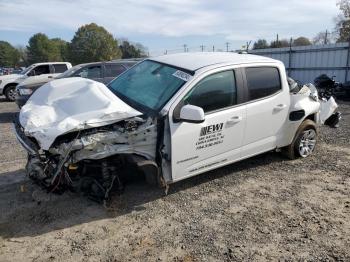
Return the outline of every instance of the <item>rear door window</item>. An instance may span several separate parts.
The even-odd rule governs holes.
[[[53,66],[55,73],[62,73],[66,71],[68,69],[66,64],[54,64],[51,66]]]
[[[106,64],[105,67],[105,77],[115,78],[116,77],[125,71],[126,69],[123,65],[115,64]]]
[[[249,100],[254,100],[266,97],[272,95],[276,93],[282,89],[279,71],[277,68],[271,67],[253,67],[251,68],[245,68],[246,77],[249,96]]]

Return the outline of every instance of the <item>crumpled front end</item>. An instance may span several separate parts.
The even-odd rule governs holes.
[[[40,88],[32,97],[16,119],[14,125],[17,139],[28,152],[28,162],[26,168],[27,175],[50,192],[62,192],[67,189],[83,192],[95,200],[107,200],[114,189],[122,190],[124,181],[135,174],[143,175],[156,181],[159,173],[156,161],[156,152],[158,128],[157,118],[147,117],[126,104],[113,94],[103,85],[90,80],[82,82],[76,78],[74,87],[68,82],[60,80],[58,83],[52,82]],[[63,91],[69,87],[69,90],[68,94]]]
[[[39,145],[35,138],[26,136],[18,121],[14,124],[17,138],[25,149],[28,151],[28,162],[26,167],[26,171],[29,177],[44,187],[50,192],[62,192],[67,189],[71,189],[75,191],[82,191],[96,200],[107,200],[113,188],[122,189],[124,182],[130,176],[137,174],[151,176],[158,176],[158,167],[155,161],[156,157],[157,133],[157,123],[151,118],[145,119],[134,117],[111,125],[79,131],[63,135],[57,138],[51,147],[47,150],[43,150]]]

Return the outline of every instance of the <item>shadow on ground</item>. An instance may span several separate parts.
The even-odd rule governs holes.
[[[6,112],[4,113],[0,113],[0,123],[12,123],[14,118],[15,114],[14,112]]]
[[[89,222],[109,218],[115,218],[135,211],[140,212],[145,209],[144,204],[154,201],[160,198],[166,198],[164,191],[160,189],[146,185],[143,180],[134,181],[126,186],[125,191],[121,196],[114,196],[112,203],[113,210],[107,210],[101,205],[91,201],[78,193],[66,192],[61,195],[48,194],[28,180],[17,181],[18,179],[11,183],[0,184],[0,236],[7,238],[30,236],[35,236]],[[173,195],[192,187],[195,187],[219,178],[227,176],[233,176],[237,175],[234,179],[237,183],[241,179],[246,179],[254,175],[240,177],[238,174],[241,170],[253,168],[285,160],[280,154],[274,153],[267,153],[259,156],[187,179],[171,185],[168,195]],[[0,177],[9,177],[20,173],[23,178],[23,171],[17,171],[12,173],[0,174]],[[47,200],[38,202],[33,199],[33,193],[38,195]]]

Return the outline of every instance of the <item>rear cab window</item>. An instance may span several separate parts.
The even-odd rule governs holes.
[[[248,100],[250,101],[270,96],[282,90],[281,80],[280,75],[278,68],[274,67],[248,67],[250,68],[245,68],[245,72],[247,84],[248,94]]]

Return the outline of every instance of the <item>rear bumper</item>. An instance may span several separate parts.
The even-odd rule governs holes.
[[[38,146],[25,135],[23,129],[19,123],[18,119],[18,115],[16,115],[15,118],[13,125],[14,132],[17,139],[22,146],[28,153],[29,154],[35,156],[39,155],[38,150],[39,150]]]

